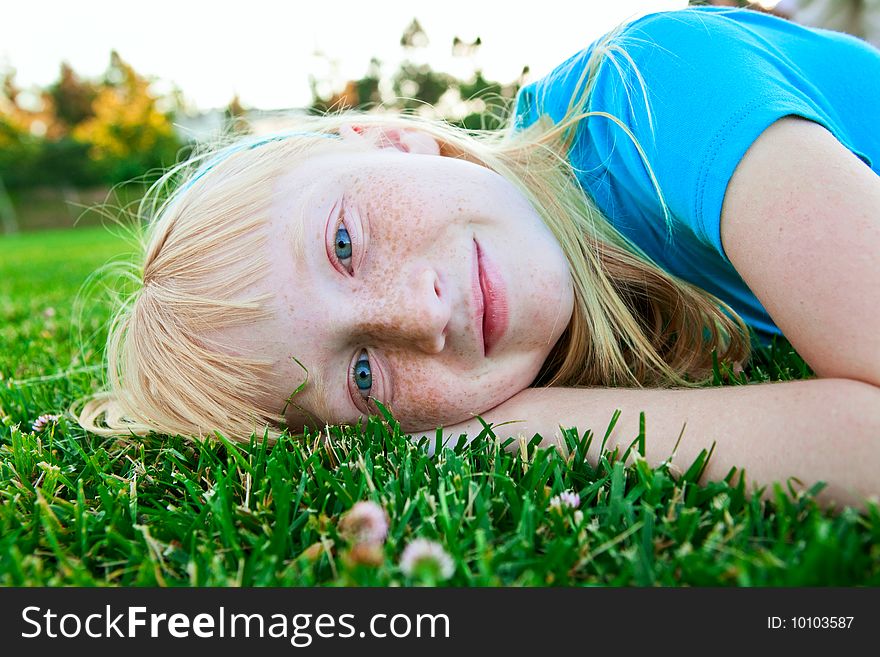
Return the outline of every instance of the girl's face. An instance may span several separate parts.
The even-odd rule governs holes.
[[[394,130],[384,136],[390,148],[374,147],[316,155],[279,178],[270,212],[270,277],[255,291],[272,293],[278,317],[265,325],[238,330],[238,339],[275,362],[278,410],[307,377],[295,358],[308,370],[308,382],[287,407],[286,418],[290,427],[315,426],[303,410],[322,423],[350,423],[377,411],[372,398],[389,407],[405,431],[434,430],[438,425],[457,423],[496,406],[530,385],[567,325],[573,312],[573,290],[567,262],[556,240],[521,193],[497,173],[467,161],[439,155],[436,142],[421,133]],[[345,141],[365,139],[351,128],[340,131]]]

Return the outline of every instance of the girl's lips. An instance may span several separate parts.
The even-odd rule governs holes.
[[[472,262],[471,282],[472,286],[472,320],[478,348],[481,356],[485,357],[486,353],[486,348],[483,329],[484,307],[483,293],[480,280],[479,248],[475,239],[474,242],[474,252]]]
[[[485,252],[475,240],[477,251],[477,257],[479,276],[479,284],[482,292],[483,312],[482,331],[485,348],[485,355],[488,356],[504,335],[508,325],[509,314],[505,283],[498,267]]]

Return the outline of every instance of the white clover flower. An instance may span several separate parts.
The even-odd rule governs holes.
[[[444,580],[450,578],[454,572],[455,567],[451,557],[439,543],[426,539],[418,538],[408,544],[401,555],[399,567],[404,574],[411,577],[426,571],[432,573],[437,580]]]
[[[51,422],[56,422],[60,417],[59,415],[49,414],[43,414],[34,421],[32,425],[32,431],[37,432],[41,431]]]
[[[565,508],[578,509],[581,503],[580,496],[576,493],[572,491],[564,491],[564,492],[551,498],[549,502],[550,509],[557,512],[562,512]]]
[[[389,518],[383,507],[373,501],[358,501],[343,517],[339,523],[339,531],[341,535],[353,543],[381,544],[386,538],[389,526]]]

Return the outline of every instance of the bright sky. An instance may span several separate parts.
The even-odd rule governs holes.
[[[321,1],[241,0],[236,2],[192,0],[81,0],[42,0],[38,2],[4,2],[0,24],[0,68],[14,67],[18,86],[45,85],[56,79],[60,62],[66,59],[80,75],[97,76],[105,70],[113,48],[139,72],[180,87],[186,99],[202,109],[225,106],[237,92],[245,106],[267,109],[301,106],[310,102],[309,74],[321,79],[346,80],[363,76],[373,55],[383,62],[383,74],[390,75],[405,55],[399,44],[400,35],[415,16],[431,42],[417,61],[427,61],[434,69],[467,76],[477,63],[487,77],[505,83],[515,80],[525,64],[531,66],[531,80],[540,76],[624,19],[658,10],[683,8],[688,0],[541,0],[533,1],[441,0],[435,3],[412,0]],[[480,35],[483,44],[474,61],[451,57],[451,44],[455,35],[468,42]]]

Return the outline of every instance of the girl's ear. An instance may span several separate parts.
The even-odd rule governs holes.
[[[414,129],[404,128],[388,128],[377,126],[359,126],[351,124],[343,124],[339,129],[339,135],[345,140],[367,140],[373,144],[379,149],[394,149],[402,152],[431,155],[440,155],[440,147],[437,141],[428,134]]]

